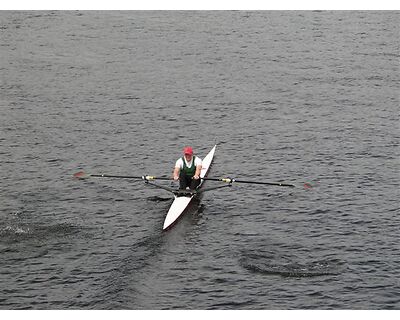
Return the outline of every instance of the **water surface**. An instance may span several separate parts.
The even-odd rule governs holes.
[[[194,11],[24,12],[0,12],[0,115],[0,178],[0,309],[400,309],[399,189],[399,12],[221,11]],[[171,231],[162,233],[162,223],[172,200],[166,191],[146,187],[141,181],[102,179],[74,180],[71,175],[78,171],[131,175],[168,175],[185,145],[192,145],[199,156],[204,156],[217,141],[218,147],[210,176],[296,183],[297,189],[240,185],[207,193]],[[304,181],[313,184],[313,189],[303,189]]]

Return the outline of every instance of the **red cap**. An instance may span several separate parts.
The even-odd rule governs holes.
[[[192,147],[186,146],[188,147],[185,147],[183,151],[184,151],[184,154],[193,155],[193,151]]]

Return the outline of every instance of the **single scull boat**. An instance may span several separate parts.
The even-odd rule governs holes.
[[[172,204],[170,208],[164,221],[163,230],[170,228],[179,218],[183,213],[190,203],[194,197],[196,197],[204,182],[204,180],[201,180],[200,184],[194,192],[180,192],[174,194],[174,199]],[[202,162],[202,169],[200,175],[201,179],[205,178],[212,163],[217,144],[211,150],[205,157]]]

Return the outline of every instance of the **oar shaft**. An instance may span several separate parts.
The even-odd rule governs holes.
[[[113,178],[130,179],[143,179],[143,177],[141,176],[123,176],[115,175],[99,174],[90,174],[90,177],[96,177]]]
[[[173,178],[160,176],[161,177],[153,176],[147,176],[149,175],[141,176],[125,176],[107,175],[97,175],[98,177],[117,178],[129,179],[133,179],[152,180],[173,180],[171,179]],[[96,175],[92,175],[92,176],[96,176]]]
[[[99,174],[86,174],[86,173],[82,171],[73,175],[75,178],[84,179],[91,177],[107,178],[128,179],[137,179],[149,181],[150,180],[173,180],[171,179],[173,178],[160,176],[161,177],[145,175],[146,176],[137,176],[119,175]]]
[[[234,182],[241,183],[255,184],[270,185],[280,186],[291,187],[295,187],[294,185],[290,184],[274,182],[268,182],[250,181],[238,180],[234,180]]]
[[[254,181],[238,180],[231,178],[203,178],[203,180],[219,181],[223,182],[232,183],[236,182],[237,183],[257,184],[262,185],[272,185],[277,186],[292,187],[296,187],[292,184],[290,184],[275,182],[268,182]]]

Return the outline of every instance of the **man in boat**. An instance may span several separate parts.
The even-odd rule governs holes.
[[[180,185],[179,189],[185,189],[188,187],[192,190],[196,189],[201,182],[200,178],[200,174],[202,166],[202,161],[198,156],[193,155],[193,148],[188,146],[183,149],[184,156],[176,161],[173,176],[175,181],[179,179]]]

